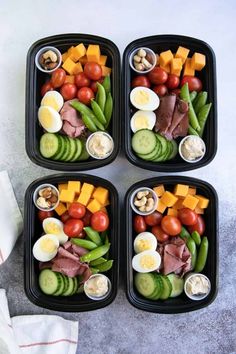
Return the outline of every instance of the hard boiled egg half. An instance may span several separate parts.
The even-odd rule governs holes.
[[[48,106],[55,109],[58,113],[60,111],[64,103],[64,101],[63,97],[59,92],[55,91],[49,91],[47,92],[46,92],[41,101],[41,106]]]
[[[35,258],[39,261],[44,262],[50,261],[51,260],[56,256],[59,245],[59,241],[57,237],[54,235],[50,234],[46,234],[38,239],[34,245],[33,248],[33,254]]]
[[[130,122],[131,128],[131,129],[134,133],[142,129],[147,129],[152,130],[156,122],[156,117],[155,113],[151,111],[147,111],[139,110],[133,115]]]
[[[140,86],[138,86],[133,89],[130,94],[130,100],[133,106],[138,109],[140,110],[149,111],[153,111],[157,109],[159,105],[160,101],[158,96],[155,92],[148,88]]]
[[[55,133],[61,130],[63,122],[62,121],[60,114],[53,108],[49,106],[41,106],[38,111],[38,118],[40,123],[45,130],[50,133]]]
[[[152,233],[148,232],[143,232],[139,234],[138,234],[135,239],[134,242],[134,249],[135,253],[138,253],[149,250],[155,251],[157,247],[157,240],[155,236]]]
[[[134,270],[140,273],[146,273],[158,270],[161,264],[161,258],[158,252],[153,250],[147,250],[142,252],[135,255],[132,260],[132,266]]]
[[[46,234],[52,234],[56,236],[60,244],[64,244],[68,239],[68,236],[64,233],[63,228],[63,223],[59,220],[55,218],[51,217],[43,220],[43,229]]]

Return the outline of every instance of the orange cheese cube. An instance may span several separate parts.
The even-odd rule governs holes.
[[[75,193],[74,191],[68,190],[62,190],[59,195],[59,200],[62,202],[68,203],[72,203],[74,199]]]
[[[88,203],[90,199],[90,196],[88,194],[84,193],[81,192],[79,198],[78,197],[77,202],[81,203],[82,204],[85,206],[87,206]]]
[[[82,186],[80,195],[77,201],[82,204],[86,206],[87,206],[88,203],[92,195],[94,188],[94,186],[90,184],[86,183],[83,183],[83,186]]]
[[[92,201],[91,200],[87,206],[87,209],[92,213],[94,213],[98,211],[102,208],[102,206],[99,202],[98,200],[94,199]]]
[[[106,65],[107,57],[106,55],[102,55],[101,54],[100,59],[98,64],[105,66]]]
[[[73,75],[66,75],[66,79],[65,79],[64,83],[69,83],[74,84],[75,82],[75,76]]]
[[[203,196],[199,195],[195,195],[195,197],[199,200],[198,205],[199,208],[205,209],[207,208],[209,203],[209,199],[208,199]]]
[[[101,65],[102,71],[102,76],[105,76],[103,77],[110,75],[111,73],[111,68],[107,67],[103,65]]]
[[[185,63],[184,66],[183,76],[193,76],[195,75],[195,71],[191,66],[191,58],[187,58]]]
[[[66,52],[62,54],[62,62],[64,63],[67,58],[69,57],[69,53],[67,52]]]
[[[99,45],[92,45],[90,44],[87,49],[86,54],[88,62],[92,62],[99,63],[100,59],[100,49]]]
[[[83,68],[80,62],[77,62],[75,65],[74,69],[73,70],[73,74],[75,75],[81,72],[83,72]]]
[[[189,186],[188,185],[178,184],[175,186],[174,193],[176,196],[180,196],[184,197],[188,194],[189,188]]]
[[[180,197],[174,205],[173,204],[173,209],[180,210],[178,209],[183,209],[184,208],[183,203],[183,199],[180,199]]]
[[[97,200],[100,204],[104,206],[106,203],[108,199],[108,196],[109,192],[106,188],[102,187],[97,187],[94,192],[93,194],[93,198]]]
[[[178,210],[177,209],[169,208],[168,207],[167,215],[173,216],[177,217],[178,215]]]
[[[71,54],[72,54],[74,46],[71,46],[68,50],[67,52],[69,57]]]
[[[199,200],[194,196],[188,194],[185,198],[182,203],[184,207],[188,208],[192,210],[194,210],[198,204]]]
[[[196,193],[196,187],[189,187],[188,194],[193,195],[197,194]]]
[[[197,206],[194,211],[198,214],[204,214],[204,209],[200,208]]]
[[[70,57],[68,57],[63,64],[62,67],[65,71],[71,75],[74,73],[74,70],[77,64],[75,63],[74,62]]]
[[[83,65],[85,65],[86,64],[88,60],[87,61],[87,56],[85,55],[79,59],[79,62]]]
[[[175,195],[168,191],[165,191],[160,200],[162,203],[168,207],[172,207],[177,201],[178,199]]]
[[[55,209],[56,213],[60,216],[64,213],[65,213],[67,209],[65,205],[64,204],[60,202],[56,208]]]
[[[90,196],[90,198],[93,192],[95,187],[93,187],[95,186],[91,184],[84,182],[86,183],[83,183],[81,190],[81,192],[89,194]]]
[[[77,194],[79,194],[81,189],[81,182],[79,181],[69,181],[68,184],[68,190],[72,190],[73,191]]]
[[[191,65],[192,69],[199,71],[200,71],[205,67],[206,63],[206,59],[205,55],[204,55],[200,53],[195,52],[191,59]]]
[[[171,74],[176,74],[174,75],[180,76],[182,68],[182,59],[180,58],[173,58],[171,62]]]
[[[160,64],[160,68],[161,68],[168,73],[172,72],[171,71],[171,69],[170,64],[169,64],[165,66]]]
[[[164,194],[165,190],[164,185],[162,184],[160,185],[159,185],[153,188],[154,191],[158,197],[160,197]]]
[[[160,54],[160,64],[161,66],[165,66],[171,63],[172,59],[173,59],[173,55],[171,51],[172,50],[168,50],[166,51],[165,51],[161,53]]]
[[[73,48],[71,52],[70,57],[74,62],[76,62],[82,57],[86,54],[86,49],[84,45],[82,44],[84,43],[80,43],[80,44]]]
[[[166,205],[162,203],[160,199],[158,199],[156,210],[159,212],[163,214],[164,213],[166,209]]]
[[[68,186],[68,183],[60,183],[62,184],[58,184],[58,189],[60,193],[63,189],[66,190],[67,190]]]
[[[177,51],[175,55],[175,58],[180,58],[182,60],[182,64],[184,64],[187,58],[190,51],[190,50],[184,47],[180,46],[179,46]]]

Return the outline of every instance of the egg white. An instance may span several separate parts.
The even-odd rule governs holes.
[[[34,245],[33,248],[33,254],[35,258],[39,261],[44,262],[50,261],[51,260],[56,256],[59,245],[59,241],[57,237],[54,235],[50,234],[46,234],[38,239]],[[45,247],[43,247],[43,243],[47,241],[47,240],[52,241],[54,246],[53,250],[51,251],[45,249]]]
[[[139,234],[138,234],[135,239],[134,242],[134,249],[135,253],[139,253],[148,250],[155,251],[157,247],[157,240],[155,236],[152,233],[148,232],[143,232]]]
[[[146,273],[158,270],[161,264],[161,258],[158,252],[150,250],[148,250],[137,254],[133,257],[132,262],[132,266],[134,270],[140,273]]]
[[[142,129],[147,129],[152,130],[156,122],[156,117],[155,113],[151,111],[147,111],[139,110],[133,115],[130,122],[131,128],[131,129],[134,133]]]
[[[46,92],[41,101],[41,106],[48,106],[55,109],[58,113],[60,111],[64,103],[64,100],[62,95],[57,91],[50,91]]]
[[[45,130],[50,133],[55,133],[61,130],[62,126],[63,123],[59,113],[53,108],[48,106],[41,106],[38,111],[38,118],[40,123]]]
[[[155,92],[150,89],[146,87],[144,87],[138,86],[133,89],[130,94],[130,100],[133,106],[140,110],[149,111],[153,111],[157,109],[159,105],[160,101],[158,96]]]
[[[68,239],[68,236],[64,233],[63,228],[63,223],[59,220],[55,218],[51,217],[43,220],[43,229],[46,234],[52,234],[56,236],[60,244],[64,244]]]

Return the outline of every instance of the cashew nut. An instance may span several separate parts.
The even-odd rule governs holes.
[[[145,57],[147,53],[146,52],[145,50],[141,48],[141,50],[140,48],[137,54],[137,55],[141,57]]]
[[[142,61],[142,62],[146,69],[150,69],[152,67],[152,63],[151,65],[143,56]]]
[[[134,62],[139,63],[141,62],[141,57],[137,55],[136,55],[133,57],[134,61]]]
[[[148,198],[147,201],[146,206],[146,210],[147,212],[152,210],[154,206],[154,199],[152,198]]]
[[[51,50],[46,51],[43,55],[43,58],[46,59],[50,58],[48,59],[52,60],[50,61],[54,63],[57,62],[57,56],[55,52]]]
[[[144,212],[146,211],[146,206],[144,205],[145,206],[141,206],[139,209],[139,211]]]
[[[139,200],[134,201],[134,205],[138,207],[145,206],[146,202],[147,202],[147,198],[144,196]]]
[[[145,197],[150,193],[147,191],[141,191],[137,193],[137,198],[140,199],[143,197]]]
[[[140,63],[135,63],[134,65],[137,70],[141,71],[145,70],[145,68],[144,64]]]

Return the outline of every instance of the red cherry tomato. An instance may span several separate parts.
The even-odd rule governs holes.
[[[180,80],[178,76],[173,74],[169,74],[166,83],[167,88],[173,90],[171,89],[175,89],[178,88],[180,81]]]
[[[197,231],[201,237],[204,234],[205,230],[205,222],[202,216],[200,215],[198,215],[197,223],[188,227],[189,232],[192,233],[193,231]]]
[[[152,227],[151,231],[153,234],[157,239],[160,243],[167,241],[169,239],[169,235],[164,232],[161,227],[162,226],[157,225]]]
[[[73,218],[79,219],[83,218],[86,212],[86,207],[80,203],[78,202],[72,202],[68,210],[68,214]]]
[[[64,225],[64,233],[69,237],[78,237],[83,230],[84,225],[82,220],[76,219],[70,219],[66,221]]]
[[[202,84],[201,80],[196,77],[192,76],[184,76],[181,81],[180,85],[181,87],[186,83],[188,83],[189,90],[190,92],[195,91],[200,92],[202,89]]]
[[[154,211],[153,213],[144,217],[145,222],[148,226],[152,226],[159,225],[161,222],[162,218],[162,214],[157,211]]]
[[[166,233],[171,236],[175,236],[179,234],[181,231],[181,224],[178,218],[174,216],[167,215],[163,217],[161,223],[161,227],[165,233]]]
[[[86,234],[84,230],[83,229],[77,237],[80,238],[85,238],[86,236]]]
[[[135,77],[134,77],[131,84],[132,88],[136,87],[141,86],[149,88],[151,87],[151,85],[150,81],[146,75],[140,75]]]
[[[160,97],[161,97],[165,96],[168,92],[166,85],[162,84],[158,85],[157,85],[152,88],[153,91]]]
[[[104,79],[105,78],[102,78],[96,81],[91,81],[90,87],[94,93],[96,93],[98,88],[97,86],[97,82],[102,83]]]
[[[89,78],[82,72],[76,75],[75,76],[75,84],[76,84],[78,88],[83,87],[89,87],[91,82]]]
[[[56,69],[52,74],[51,79],[51,83],[53,87],[53,88],[57,88],[61,87],[64,83],[66,78],[66,73],[64,69],[60,68]]]
[[[38,213],[38,218],[41,222],[45,219],[51,217],[53,217],[54,213],[53,211],[43,211],[39,210]]]
[[[86,212],[83,218],[82,219],[83,223],[84,221],[84,226],[90,226],[90,222],[92,214],[87,208],[86,211]]]
[[[197,223],[198,215],[192,210],[188,208],[183,208],[178,211],[178,217],[180,220],[182,224],[187,225],[193,225]]]
[[[77,90],[77,86],[75,84],[65,83],[65,85],[64,83],[60,89],[60,92],[64,99],[65,100],[70,100],[76,97]]]
[[[147,227],[146,223],[145,222],[144,217],[140,215],[135,215],[133,222],[134,229],[136,233],[140,233],[146,231]]]
[[[83,87],[79,89],[77,93],[77,98],[78,98],[80,102],[84,103],[86,105],[90,105],[90,101],[95,97],[94,94],[94,93],[91,88],[87,87]]]
[[[109,224],[109,220],[108,216],[105,212],[101,211],[98,211],[94,213],[91,218],[91,227],[95,230],[99,232],[106,231],[108,228]]]
[[[50,91],[54,90],[53,89],[52,85],[50,81],[49,81],[44,84],[43,85],[41,88],[41,96],[44,96],[46,92]]]
[[[102,77],[102,70],[100,65],[96,63],[92,62],[87,62],[84,67],[84,72],[85,74],[89,79],[97,81],[98,80]]]
[[[68,220],[72,218],[70,216],[68,212],[69,211],[64,212],[60,217],[61,221],[64,223]]]
[[[168,73],[167,75],[166,71],[159,67],[153,67],[155,68],[148,73],[148,77],[151,83],[155,85],[163,84],[167,81],[168,77]]]

